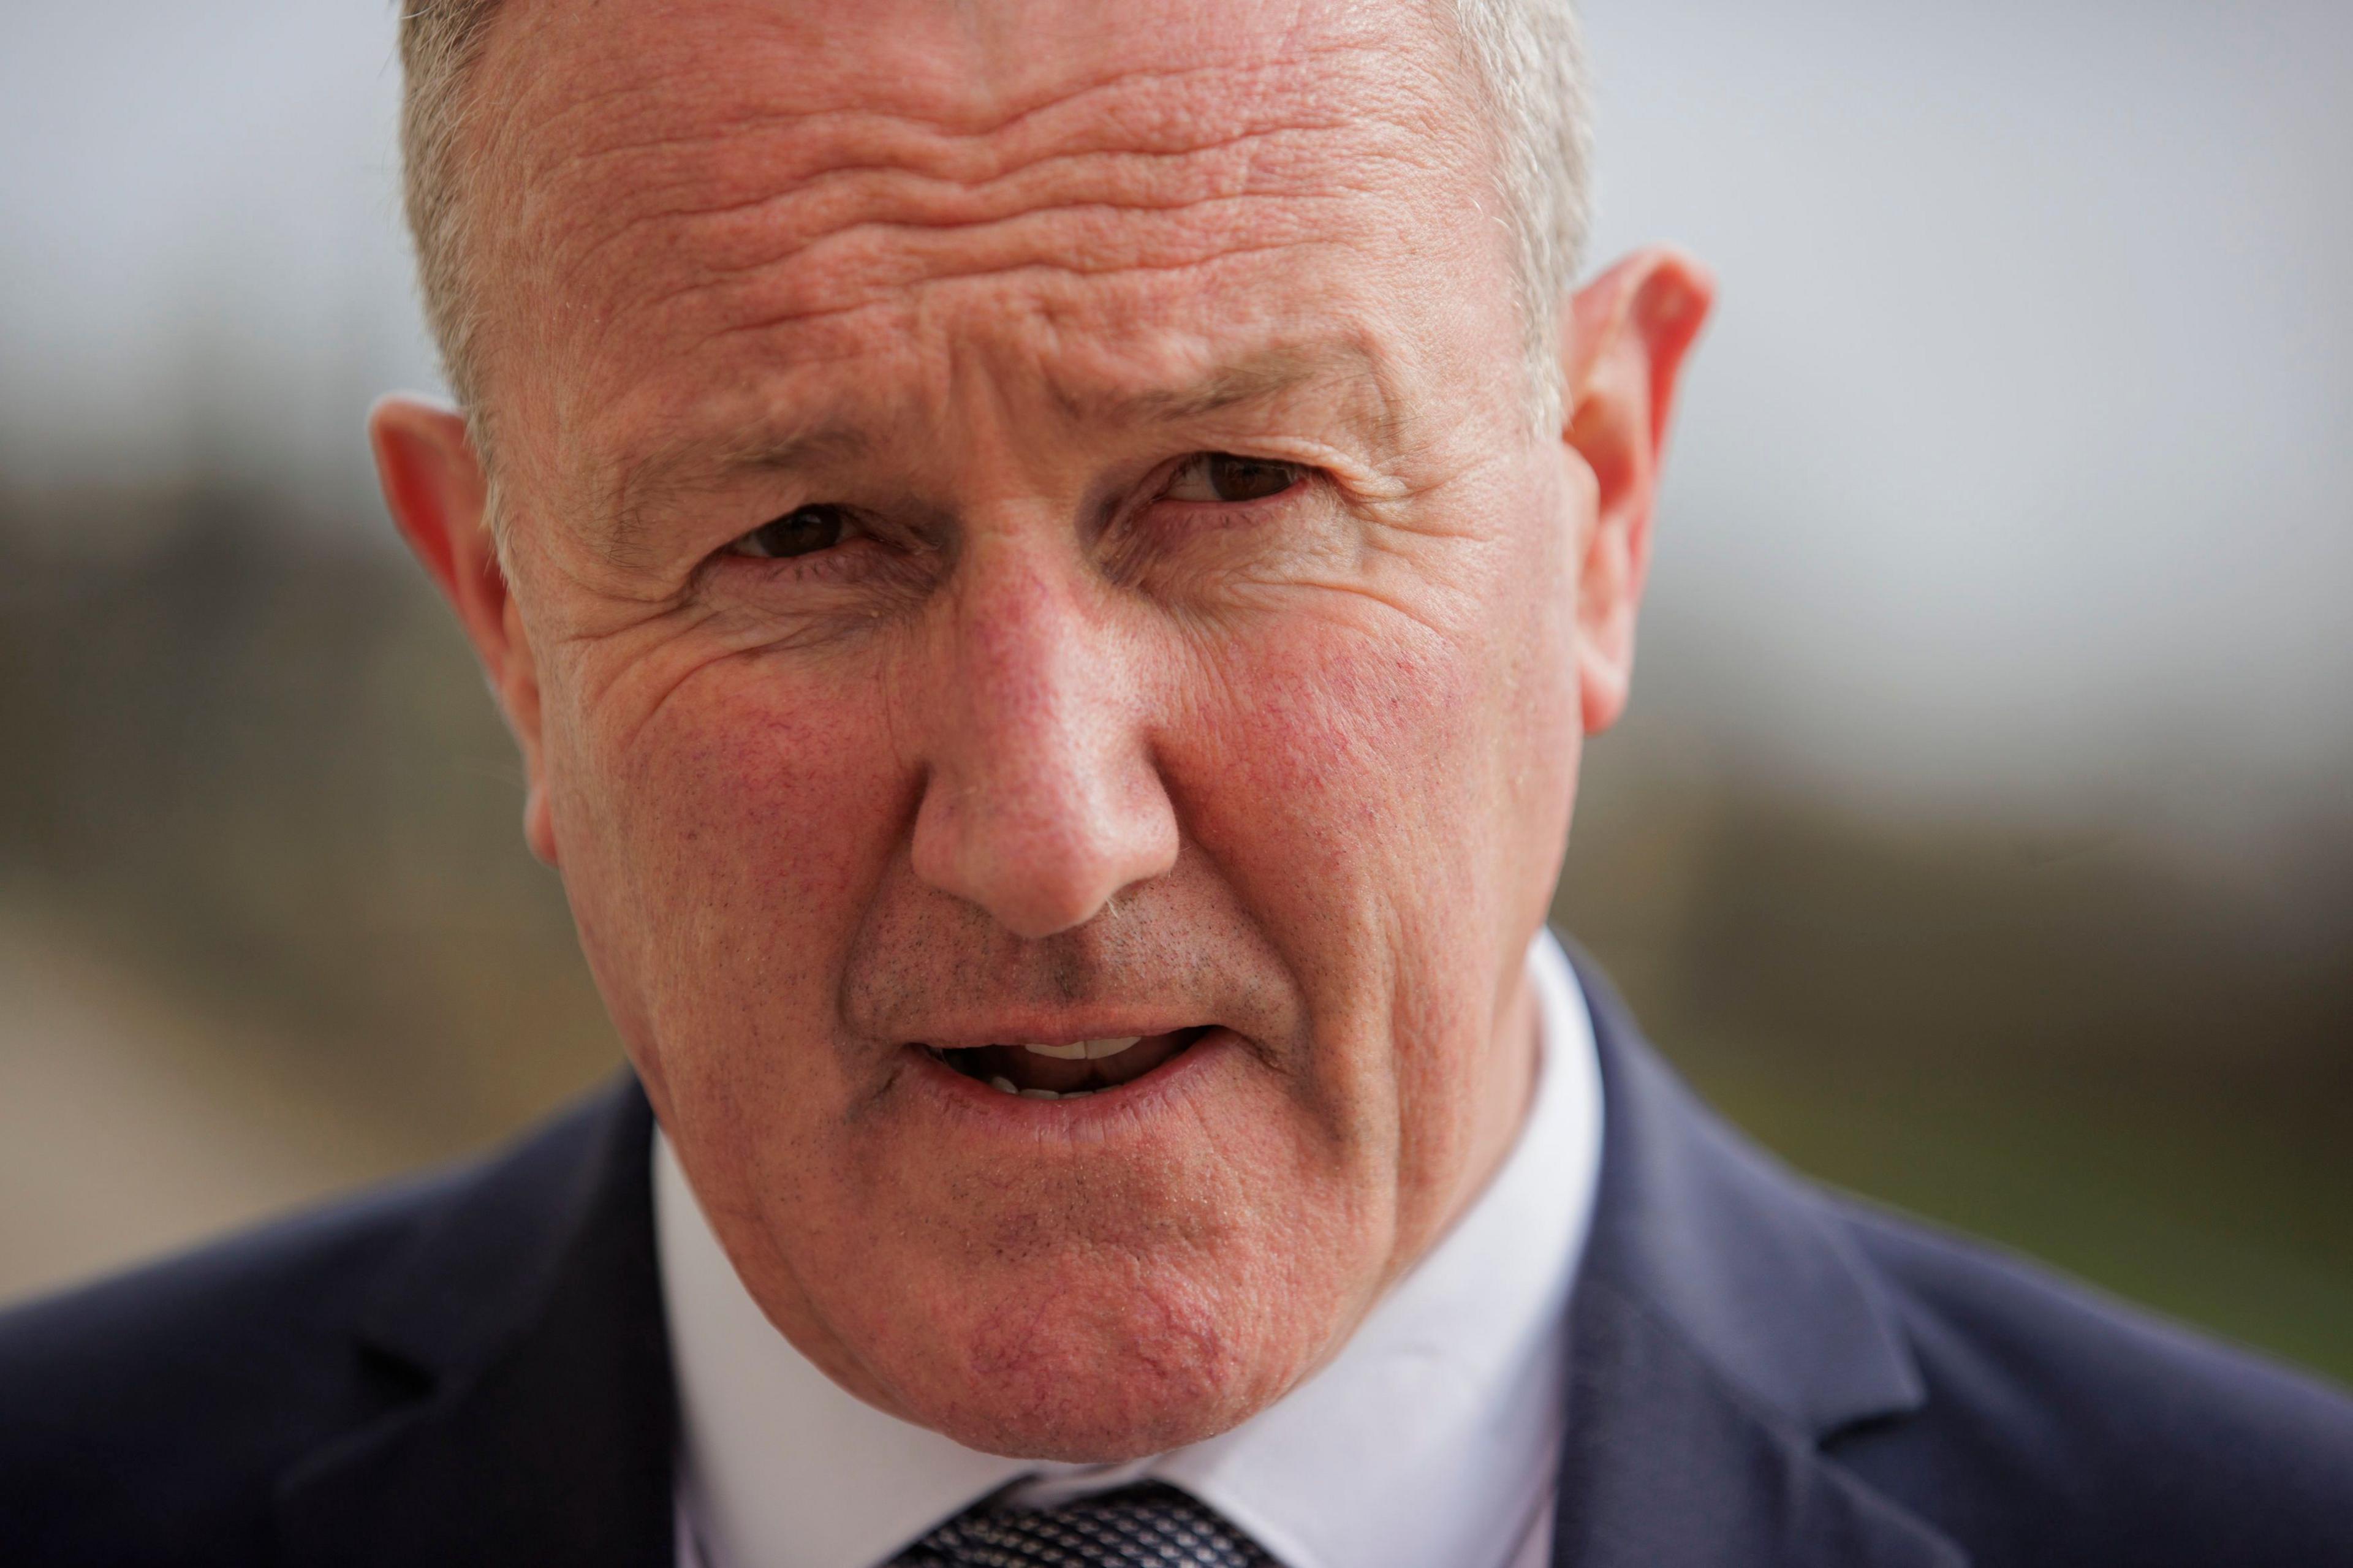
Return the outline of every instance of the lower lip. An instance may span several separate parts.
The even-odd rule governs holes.
[[[1151,1116],[1170,1101],[1194,1092],[1203,1073],[1214,1071],[1244,1045],[1240,1037],[1224,1027],[1211,1027],[1174,1058],[1135,1079],[1081,1096],[1050,1100],[1010,1094],[955,1069],[917,1045],[902,1047],[914,1068],[911,1081],[927,1094],[938,1096],[951,1110],[965,1116],[985,1115],[1031,1130],[1049,1125],[1077,1127]]]

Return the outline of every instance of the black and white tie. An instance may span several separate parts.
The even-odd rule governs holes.
[[[1271,1558],[1214,1510],[1176,1488],[1155,1482],[1124,1487],[1045,1510],[1023,1510],[999,1503],[984,1503],[934,1530],[896,1559],[892,1568],[1278,1568]]]

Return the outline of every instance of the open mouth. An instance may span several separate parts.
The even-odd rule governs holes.
[[[1201,1026],[1152,1036],[1111,1037],[1059,1043],[994,1044],[966,1048],[922,1047],[955,1071],[1010,1095],[1044,1100],[1082,1098],[1128,1084],[1172,1060],[1209,1032],[1212,1026]]]

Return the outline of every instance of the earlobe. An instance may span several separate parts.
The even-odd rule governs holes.
[[[544,779],[535,771],[527,787],[523,822],[526,843],[534,856],[552,869],[560,864],[553,816]]]
[[[1562,369],[1566,393],[1562,439],[1592,474],[1594,510],[1578,542],[1578,679],[1588,732],[1607,729],[1622,712],[1630,679],[1636,616],[1646,577],[1660,463],[1683,364],[1706,318],[1715,295],[1713,279],[1700,263],[1663,247],[1638,253],[1609,269],[1575,294],[1562,321]]]
[[[551,868],[559,866],[559,857],[546,773],[542,763],[540,689],[527,632],[512,595],[503,595],[504,645],[508,651],[508,674],[499,685],[501,704],[524,756],[526,767],[526,794],[523,822],[525,839],[533,855]]]

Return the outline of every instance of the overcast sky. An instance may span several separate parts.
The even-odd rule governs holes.
[[[1601,133],[1599,260],[1654,236],[1683,242],[1719,268],[1724,300],[1695,368],[1675,442],[1638,701],[1793,782],[1870,796],[2287,820],[2353,784],[2353,8],[2333,0],[1895,3],[1892,0],[1588,0]],[[396,217],[390,7],[365,0],[87,0],[14,7],[0,26],[0,473],[16,485],[168,473],[201,447],[224,441],[372,528],[357,423],[374,389],[431,380]]]

